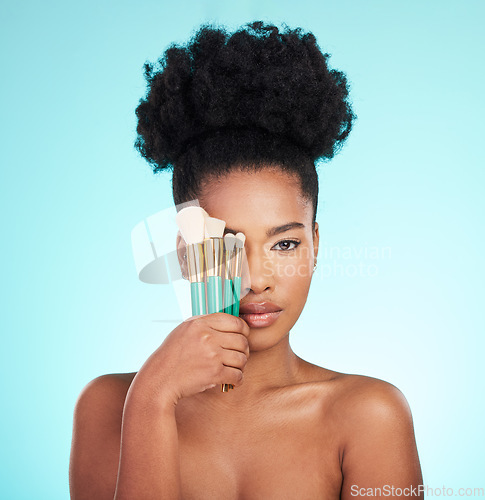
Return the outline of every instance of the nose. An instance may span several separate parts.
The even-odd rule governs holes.
[[[271,260],[265,256],[263,252],[251,252],[246,250],[243,255],[242,290],[242,294],[245,295],[251,291],[255,294],[260,294],[267,290],[271,290],[274,286],[274,270]]]

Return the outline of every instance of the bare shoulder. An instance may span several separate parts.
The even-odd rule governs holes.
[[[72,439],[69,468],[69,482],[71,494],[71,498],[82,499],[103,498],[113,498],[116,484],[119,456],[123,410],[127,392],[136,373],[105,374],[91,380],[82,390],[77,399],[74,411]]]
[[[410,418],[411,416],[409,405],[403,393],[394,385],[388,382],[374,377],[351,374],[341,374],[338,380],[338,388],[336,392],[339,406],[350,419],[358,418],[362,419],[362,411],[373,417],[388,418],[396,417],[401,418]]]
[[[408,402],[402,392],[394,385],[386,381],[368,376],[342,373],[321,369],[318,393],[321,397],[322,419],[333,428],[338,439],[342,471],[347,478],[361,479],[376,478],[388,471],[390,477],[394,477],[394,470],[401,471],[396,483],[404,478],[411,484],[418,484],[422,479],[416,445],[412,415]],[[343,494],[342,498],[351,498]]]
[[[331,388],[326,390],[327,403],[331,401],[331,413],[338,425],[342,448],[354,447],[357,442],[363,442],[369,439],[374,440],[374,444],[385,436],[388,442],[407,442],[413,447],[415,442],[413,421],[410,407],[403,393],[394,385],[386,381],[368,376],[333,372],[333,376],[325,384]]]
[[[406,398],[398,388],[389,382],[369,376],[343,373],[331,370],[307,363],[306,368],[306,377],[313,392],[317,388],[317,392],[321,395],[324,408],[332,408],[332,413],[337,416],[343,430],[347,427],[354,430],[360,427],[367,422],[390,421],[412,422],[411,412]]]
[[[369,487],[381,487],[385,484],[391,484],[398,488],[409,488],[411,484],[416,487],[423,482],[415,438],[413,421],[410,407],[403,393],[394,385],[384,380],[362,375],[335,373],[327,383],[331,390],[327,390],[327,403],[331,402],[329,411],[332,416],[339,443],[339,454],[343,479],[341,498],[345,500],[355,497],[354,485],[365,485]]]
[[[305,381],[311,385],[316,384],[321,388],[322,394],[326,398],[331,397],[334,404],[339,404],[339,410],[347,409],[350,412],[357,410],[362,410],[364,406],[368,409],[374,406],[376,410],[386,411],[387,410],[409,410],[407,402],[401,391],[394,385],[386,381],[373,377],[361,375],[344,373],[331,370],[306,362],[304,362]]]
[[[74,412],[74,433],[80,428],[85,429],[88,425],[93,426],[97,426],[105,431],[110,430],[119,432],[121,428],[121,419],[126,395],[133,379],[137,372],[133,373],[125,373],[107,374],[99,376],[90,381],[82,390],[77,399]]]
[[[126,384],[130,385],[134,377],[136,376],[137,372],[132,372],[128,373],[115,373],[102,375],[97,377],[87,384],[86,388],[92,385],[102,385],[106,384],[111,385],[121,385]]]
[[[99,376],[89,382],[82,390],[76,402],[76,408],[84,407],[85,408],[96,408],[100,405],[107,406],[113,409],[121,404],[123,407],[126,395],[136,373],[123,373],[107,374]]]

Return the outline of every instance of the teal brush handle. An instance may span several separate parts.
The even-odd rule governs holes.
[[[232,314],[237,317],[239,317],[240,295],[241,297],[241,282],[242,278],[238,276],[235,276],[233,280],[234,292],[234,301],[232,309]]]
[[[222,281],[220,276],[208,276],[208,304],[209,314],[218,312],[222,312],[223,308],[222,301]]]
[[[224,311],[237,317],[239,317],[239,303],[241,291],[241,277],[236,276],[233,281],[229,279],[225,279],[225,297],[224,297],[226,308],[225,306]],[[229,388],[235,389],[232,384],[223,384],[222,391],[224,392],[228,392]]]
[[[224,312],[228,314],[232,314],[233,306],[233,284],[231,279],[225,279],[224,294]]]
[[[206,315],[205,291],[204,282],[191,282],[191,296],[192,312],[192,316],[201,315]]]
[[[228,314],[232,314],[233,310],[234,295],[233,294],[233,283],[231,279],[225,279],[224,294],[224,312]],[[231,384],[223,384],[222,392],[228,392],[229,389],[234,389],[234,386]]]

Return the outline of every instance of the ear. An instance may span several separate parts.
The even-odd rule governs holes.
[[[317,222],[315,222],[315,229],[313,233],[313,241],[314,255],[315,259],[317,258],[319,245],[319,227]]]
[[[188,274],[187,254],[186,252],[187,250],[185,241],[181,235],[180,231],[178,231],[176,239],[177,256],[183,278],[187,280]]]

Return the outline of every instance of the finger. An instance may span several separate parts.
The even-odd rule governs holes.
[[[207,320],[210,326],[215,330],[223,332],[231,332],[240,333],[247,337],[249,335],[250,331],[249,327],[245,321],[241,318],[229,314],[223,313],[215,313],[204,316]]]
[[[222,356],[223,366],[237,368],[242,370],[245,366],[247,362],[247,358],[245,354],[238,351],[230,350],[225,350]]]
[[[220,385],[221,384],[231,384],[235,386],[241,385],[243,378],[243,373],[240,369],[231,367],[224,366],[221,371],[221,375],[218,381]]]
[[[249,358],[249,344],[247,338],[242,334],[235,333],[227,335],[227,332],[222,332],[218,334],[217,340],[220,346],[225,349],[238,351],[245,354]]]

